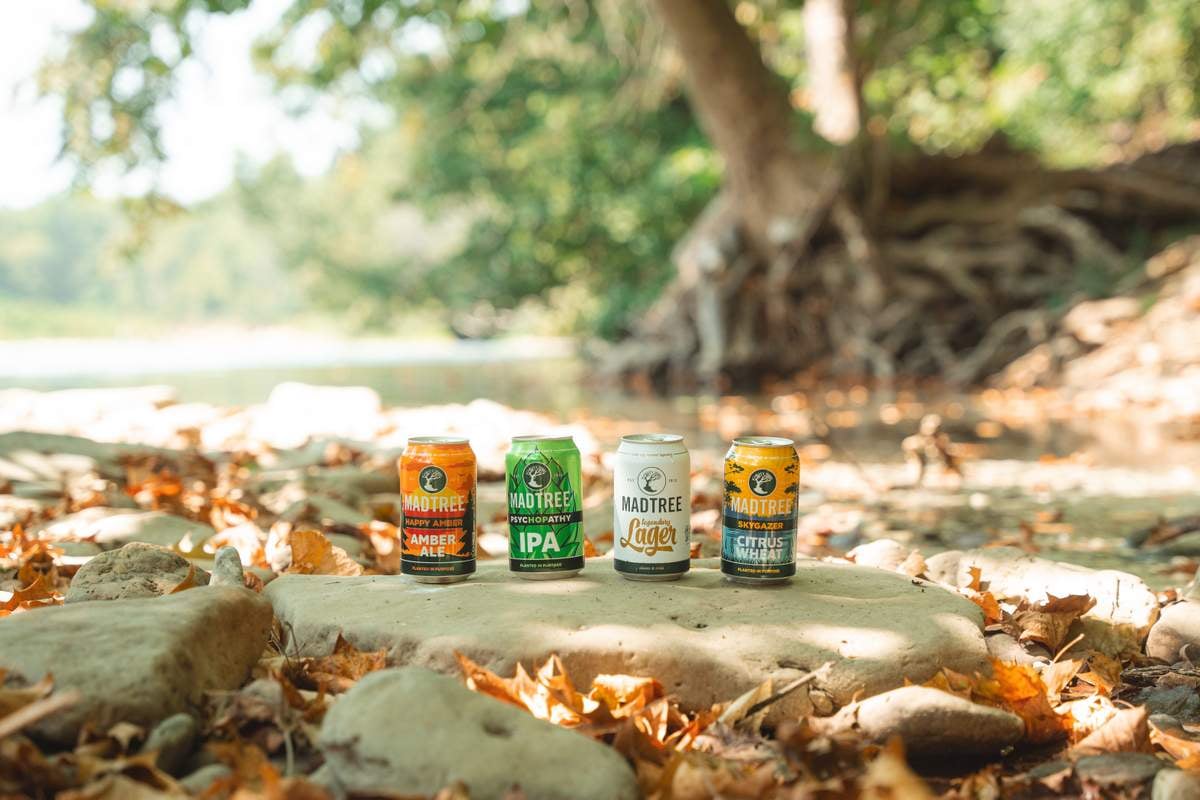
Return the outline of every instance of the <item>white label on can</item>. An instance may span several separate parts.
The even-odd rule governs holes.
[[[614,564],[618,571],[633,574],[675,574],[687,571],[690,561],[690,459],[687,453],[647,454],[618,452],[614,472]]]

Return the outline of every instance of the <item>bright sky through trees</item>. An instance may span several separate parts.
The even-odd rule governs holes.
[[[240,156],[259,164],[281,151],[289,153],[301,173],[310,175],[325,171],[336,154],[357,144],[356,124],[367,112],[324,97],[299,116],[290,115],[282,98],[272,92],[267,78],[255,73],[250,55],[252,41],[276,21],[288,0],[259,0],[248,11],[197,20],[203,34],[196,40],[199,58],[180,74],[178,97],[162,109],[168,161],[159,178],[159,188],[179,201],[190,202],[213,195],[228,185]],[[92,12],[79,0],[41,0],[35,3],[0,3],[0,177],[0,208],[28,207],[68,187],[73,174],[69,164],[55,162],[60,143],[58,99],[39,98],[34,73],[48,51],[61,44],[60,33],[85,25]],[[104,196],[144,191],[150,184],[151,174],[141,173],[123,178],[103,174],[93,187]]]

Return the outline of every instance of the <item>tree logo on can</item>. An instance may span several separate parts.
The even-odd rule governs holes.
[[[768,496],[773,492],[777,484],[777,480],[774,474],[770,470],[764,469],[759,469],[752,472],[748,480],[749,489],[756,495],[761,496]]]
[[[550,467],[545,464],[538,462],[530,462],[523,470],[522,475],[525,486],[534,491],[542,491],[549,485],[552,473]]]
[[[427,493],[436,494],[442,492],[446,485],[447,479],[445,471],[436,466],[427,466],[420,471],[419,476],[419,483],[423,491]]]
[[[649,495],[658,495],[666,485],[667,481],[667,477],[663,470],[656,467],[647,467],[640,471],[637,477],[637,483],[642,493]]]

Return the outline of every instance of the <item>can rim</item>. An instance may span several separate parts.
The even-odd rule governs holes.
[[[573,435],[569,434],[562,435],[552,434],[529,434],[527,435],[519,435],[511,437],[511,442],[548,441],[566,441],[573,440]]]
[[[468,444],[468,439],[464,437],[437,435],[423,435],[419,436],[412,436],[407,439],[408,444]]]
[[[681,443],[684,438],[681,434],[661,433],[636,433],[621,436],[621,441],[638,444],[666,444]]]
[[[756,436],[753,435],[736,437],[732,440],[734,445],[741,445],[759,447],[794,447],[794,442],[791,438],[768,436]]]

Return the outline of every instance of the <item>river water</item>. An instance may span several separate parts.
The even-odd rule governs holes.
[[[1130,532],[1164,517],[1200,513],[1200,443],[1138,425],[1135,418],[1047,419],[1034,414],[998,420],[978,398],[941,392],[872,393],[861,387],[833,387],[760,396],[657,395],[593,383],[593,369],[561,342],[371,342],[305,351],[305,358],[295,358],[296,344],[283,337],[270,348],[238,345],[237,339],[194,350],[165,343],[130,351],[88,343],[20,348],[16,343],[0,343],[0,388],[50,389],[157,384],[174,386],[181,400],[236,406],[260,403],[280,382],[371,386],[387,405],[412,406],[468,402],[479,397],[589,425],[604,445],[613,447],[620,434],[640,429],[683,432],[694,451],[712,467],[732,436],[750,432],[789,435],[798,441],[811,489],[807,513],[830,521],[826,533],[842,546],[886,534],[926,551],[1005,542],[1033,523],[1041,554],[1099,567],[1119,567],[1136,572],[1158,587],[1185,580],[1192,552],[1136,551],[1120,546]],[[946,486],[909,486],[902,443],[930,411],[944,416],[944,429],[964,459],[965,480]]]

